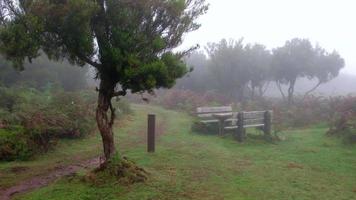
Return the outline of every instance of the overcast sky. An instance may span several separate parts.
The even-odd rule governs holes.
[[[188,34],[182,46],[188,47],[198,43],[203,48],[207,42],[219,42],[222,38],[231,39],[235,39],[244,38],[245,43],[261,43],[265,45],[270,49],[278,46],[282,46],[286,41],[295,37],[304,38],[308,38],[314,43],[318,43],[329,51],[337,50],[346,61],[346,67],[342,72],[356,74],[356,34],[356,0],[207,0],[210,4],[210,8],[207,14],[199,19],[202,26],[199,30]]]

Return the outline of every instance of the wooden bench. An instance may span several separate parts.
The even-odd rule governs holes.
[[[229,122],[230,126],[233,126],[236,122],[236,113],[232,113],[232,107],[230,106],[222,106],[218,107],[198,107],[196,112],[198,119],[199,117],[200,122],[206,124],[215,123],[219,125],[219,135],[222,135],[224,130],[225,124],[225,122]]]
[[[217,123],[219,127],[219,135],[223,134],[224,130],[236,130],[236,137],[239,141],[243,141],[245,137],[245,129],[252,127],[261,127],[265,134],[266,135],[270,135],[271,133],[272,115],[272,111],[261,111],[239,112],[233,112],[231,106],[224,106],[220,107],[197,107],[197,117],[199,118],[201,123],[209,124],[210,123]]]
[[[236,128],[236,137],[238,141],[243,141],[245,137],[245,130],[246,128],[255,127],[261,127],[264,132],[265,136],[270,136],[271,132],[272,124],[272,115],[273,111],[272,111],[266,110],[268,111],[259,111],[243,112],[239,112],[237,115],[237,119],[236,126],[233,127]]]

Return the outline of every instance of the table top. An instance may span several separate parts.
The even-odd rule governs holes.
[[[217,114],[212,114],[213,117],[220,119],[226,119],[230,117],[232,117],[233,114],[231,113],[215,113]]]

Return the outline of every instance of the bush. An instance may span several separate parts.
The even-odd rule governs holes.
[[[32,156],[34,151],[34,147],[31,143],[31,141],[27,135],[26,135],[23,127],[11,127],[13,128],[0,129],[0,156],[1,160],[9,161],[12,160],[18,159],[23,160],[27,160]]]
[[[322,123],[328,122],[334,113],[335,109],[335,100],[341,97],[338,97],[309,96],[309,97],[304,99],[296,97],[294,103],[288,106],[287,103],[280,100],[273,99],[269,100],[265,100],[258,102],[249,102],[242,110],[273,110],[273,122],[279,129],[294,128],[306,127],[317,124]]]
[[[96,127],[95,115],[96,101],[96,92],[66,92],[49,88],[48,90],[41,92],[35,89],[23,88],[0,88],[1,99],[0,102],[0,160],[27,160],[37,153],[45,152],[52,148],[56,143],[58,139],[65,138],[76,138],[83,137],[91,133]],[[126,100],[122,100],[113,104],[117,109],[117,114],[119,117],[132,112],[129,104]]]
[[[37,153],[46,152],[55,145],[57,140],[61,138],[76,138],[83,137],[91,133],[96,126],[95,116],[96,100],[96,92],[67,92],[51,89],[41,92],[35,89],[23,88],[0,88],[0,160],[13,160],[17,159],[24,160],[28,159]],[[118,115],[120,116],[132,112],[127,101],[120,101],[114,106],[119,107]]]
[[[346,143],[350,143],[355,144],[356,142],[356,97],[353,97],[349,96],[347,97],[335,99],[334,102],[335,111],[329,123],[330,127],[328,132],[326,133],[329,135],[342,137]]]

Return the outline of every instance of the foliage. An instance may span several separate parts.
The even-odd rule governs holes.
[[[237,41],[231,40],[222,40],[216,43],[208,43],[206,50],[208,57],[205,56],[203,52],[196,52],[186,59],[187,64],[192,66],[194,70],[191,74],[178,82],[177,88],[201,92],[214,91],[222,94],[236,101],[246,103],[246,100],[256,101],[262,98],[273,81],[277,83],[277,88],[285,100],[291,104],[294,99],[295,87],[298,80],[302,78],[315,81],[316,85],[311,88],[305,88],[305,94],[303,98],[306,98],[322,84],[326,83],[338,76],[339,72],[344,66],[344,61],[336,51],[328,52],[318,45],[313,46],[309,40],[296,38],[286,42],[284,46],[276,48],[271,51],[261,44],[244,44],[242,39]],[[284,91],[287,85],[287,93]]]
[[[339,136],[343,137],[346,143],[356,143],[356,97],[354,97],[348,96],[350,97],[339,98],[334,101],[334,111],[331,119],[329,124],[330,126],[329,131],[326,133],[329,135]]]
[[[245,47],[241,38],[238,42],[231,40],[229,41],[223,40],[218,43],[212,43],[208,44],[207,50],[210,60],[209,66],[212,74],[213,74],[215,83],[214,88],[219,91],[223,92],[231,98],[237,97],[237,100],[242,101],[244,98],[244,93],[245,87],[250,80],[251,74],[249,66],[247,62]]]
[[[0,131],[0,160],[13,160],[17,159],[22,160],[26,160],[30,157],[31,157],[33,153],[33,149],[31,149],[31,144],[28,144],[32,141],[29,141],[27,136],[26,136],[24,128],[20,126],[14,126],[16,127],[6,128],[1,128]]]
[[[35,154],[41,152],[46,152],[55,145],[56,141],[60,138],[76,138],[83,137],[91,133],[95,126],[94,118],[95,114],[94,110],[95,104],[95,93],[91,92],[83,92],[79,93],[50,90],[42,92],[34,89],[24,88],[0,88],[1,99],[0,104],[0,140],[1,146],[0,155],[0,160],[28,159]],[[120,110],[119,116],[130,112],[130,108],[125,100],[116,105]]]
[[[269,83],[271,80],[271,57],[272,59],[271,52],[267,50],[265,46],[260,44],[256,44],[252,45],[248,44],[245,48],[246,60],[246,67],[247,65],[250,71],[250,78],[249,76],[251,91],[251,100],[255,100],[257,95],[260,99],[264,94],[267,88]]]
[[[330,53],[318,46],[313,47],[309,40],[305,39],[295,38],[286,42],[284,46],[277,48],[273,50],[272,69],[273,77],[281,93],[283,98],[287,100],[289,104],[293,103],[295,86],[298,78],[307,77],[305,78],[311,79],[318,78],[318,84],[305,94],[307,95],[318,87],[320,84],[325,83],[336,77],[345,64],[344,61],[336,51]],[[284,93],[280,84],[284,84],[288,86],[287,94]]]
[[[20,1],[17,6],[13,1],[1,0],[0,5],[0,12],[2,23],[0,34],[1,48],[7,59],[11,60],[17,68],[22,68],[25,58],[30,60],[38,56],[39,52],[43,51],[50,59],[57,60],[66,59],[71,63],[83,66],[88,64],[95,68],[97,76],[100,81],[96,118],[99,130],[102,136],[106,161],[115,153],[112,128],[115,120],[115,111],[111,102],[112,97],[125,96],[128,90],[134,93],[138,93],[146,91],[151,92],[158,88],[171,88],[175,83],[176,79],[180,78],[188,72],[186,66],[180,59],[191,50],[176,53],[171,50],[181,44],[184,34],[198,29],[200,26],[196,21],[198,17],[206,12],[208,8],[204,0],[180,0],[176,1],[156,0],[145,1],[107,0],[88,1],[84,0],[52,1]]]
[[[330,97],[310,95],[308,97],[298,96],[295,97],[294,104],[290,105],[280,99],[268,98],[263,98],[245,102],[246,103],[233,103],[233,99],[230,99],[216,93],[210,92],[202,93],[185,90],[173,89],[168,91],[158,92],[156,98],[152,98],[152,103],[157,104],[170,109],[181,110],[185,111],[194,115],[197,107],[206,106],[216,106],[231,105],[235,111],[245,111],[268,110],[273,110],[273,129],[277,131],[277,132],[292,128],[303,128],[313,126],[319,124],[325,124],[326,122],[335,121],[336,114],[335,110],[339,110],[340,102],[343,97]],[[196,121],[193,128],[195,130],[204,130],[198,132],[212,132],[216,133],[216,126],[207,127]]]
[[[282,133],[285,140],[276,144],[272,144],[249,136],[245,143],[240,144],[229,137],[206,136],[192,133],[189,128],[192,122],[191,117],[184,113],[171,111],[155,106],[134,105],[135,116],[127,123],[127,128],[118,130],[115,135],[124,147],[129,146],[124,153],[150,173],[149,178],[145,183],[124,186],[111,179],[106,184],[94,185],[82,180],[86,175],[85,171],[78,172],[76,176],[62,179],[50,185],[18,197],[19,200],[56,200],[79,199],[108,199],[112,200],[145,199],[222,199],[230,200],[237,199],[263,199],[284,200],[293,198],[306,200],[325,199],[341,200],[346,199],[353,199],[356,176],[355,156],[356,148],[352,147],[346,147],[337,140],[325,136],[325,127],[293,130],[289,130]],[[145,135],[141,134],[145,129],[147,113],[155,113],[159,116],[162,123],[166,125],[165,134],[160,135],[158,152],[148,156],[139,141],[145,141]],[[62,161],[67,155],[59,152],[73,149],[76,145],[85,146],[82,144],[75,143],[53,153],[61,157],[51,158],[51,162]],[[40,159],[35,165],[47,165],[49,159]],[[92,148],[96,146],[89,142],[86,146]],[[96,137],[96,143],[100,142],[100,138]],[[249,134],[258,134],[249,131]]]
[[[130,89],[134,92],[149,91],[155,88],[173,86],[175,79],[183,76],[186,72],[185,65],[179,60],[181,53],[172,53],[171,49],[175,47],[181,43],[183,34],[197,29],[200,25],[195,22],[197,17],[206,12],[207,6],[203,0],[173,1],[156,0],[152,1],[108,1],[102,0],[93,2],[72,0],[70,1],[40,1],[20,2],[19,8],[13,9],[13,4],[6,1],[2,3],[1,11],[4,17],[6,12],[11,18],[4,19],[0,37],[3,44],[2,50],[8,59],[21,66],[25,58],[31,59],[37,56],[40,50],[47,54],[50,59],[59,59],[66,58],[72,63],[82,65],[86,62],[96,68],[99,78],[107,82],[119,83],[124,90]],[[99,62],[96,62],[93,58],[98,52]],[[20,44],[13,38],[19,37]],[[98,44],[96,47],[95,40]]]

